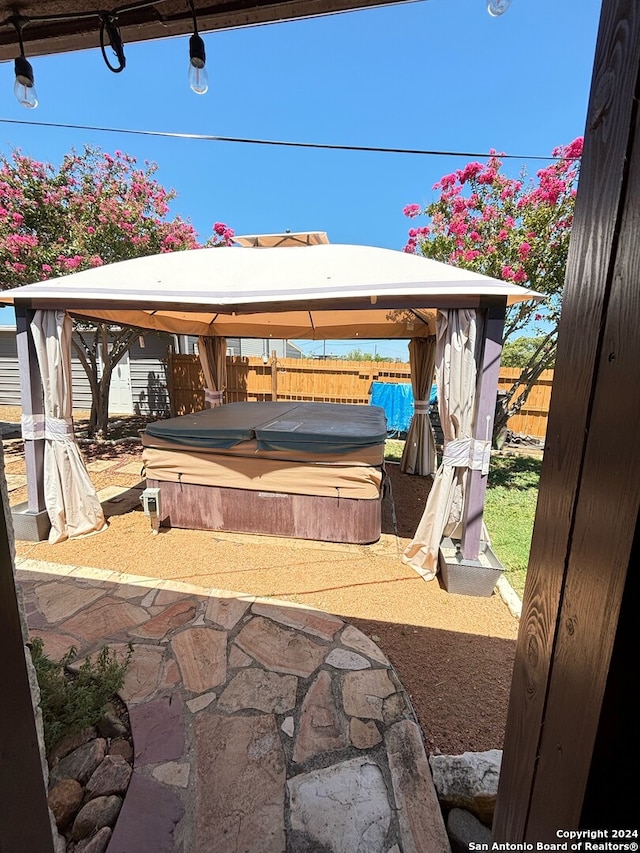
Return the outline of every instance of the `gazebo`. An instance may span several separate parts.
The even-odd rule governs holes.
[[[408,253],[368,246],[329,244],[323,231],[291,235],[258,235],[238,239],[242,246],[193,250],[133,259],[10,290],[0,294],[0,300],[14,305],[16,313],[28,495],[27,503],[14,511],[14,523],[21,538],[59,540],[102,530],[105,520],[73,438],[70,368],[71,317],[199,336],[209,406],[220,404],[224,385],[223,369],[216,369],[216,352],[226,352],[222,340],[227,336],[308,339],[409,339],[416,406],[410,444],[414,449],[410,470],[417,473],[434,473],[426,399],[421,389],[430,388],[435,366],[439,380],[439,405],[445,438],[443,456],[421,524],[403,559],[429,580],[437,573],[443,536],[454,537],[456,563],[474,567],[485,550],[482,519],[506,306],[540,296],[525,288]]]

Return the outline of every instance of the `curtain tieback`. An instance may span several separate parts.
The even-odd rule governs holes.
[[[223,405],[223,399],[224,391],[217,391],[207,388],[206,388],[204,392],[205,398],[205,405],[211,408]]]
[[[73,420],[70,418],[60,418],[48,417],[43,414],[38,414],[34,415],[22,415],[21,422],[23,440],[41,440],[46,439],[56,441],[65,441],[74,434]]]
[[[464,467],[474,470],[481,470],[484,476],[488,473],[491,447],[491,442],[473,439],[457,439],[444,444],[442,463],[453,467]]]
[[[22,436],[24,440],[40,440],[45,438],[45,416],[42,414],[28,415],[21,415],[21,426]]]
[[[428,414],[429,410],[429,401],[414,400],[414,414],[418,415],[419,414]]]

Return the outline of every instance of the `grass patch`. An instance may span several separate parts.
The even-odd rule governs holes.
[[[400,462],[405,444],[405,440],[395,439],[387,439],[385,443],[385,461]]]
[[[521,598],[524,590],[538,491],[538,485],[542,460],[525,455],[509,457],[492,456],[485,506],[484,519],[491,538],[492,548],[504,567],[506,578]]]

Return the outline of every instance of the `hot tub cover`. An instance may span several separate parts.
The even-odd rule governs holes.
[[[224,405],[220,407],[149,424],[146,429],[148,435],[192,448],[231,448],[245,441],[257,440],[259,450],[286,450],[316,453],[347,453],[355,449],[380,445],[387,438],[387,428],[384,410],[380,407],[330,403],[296,402],[239,402]]]

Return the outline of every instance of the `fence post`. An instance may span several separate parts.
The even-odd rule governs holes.
[[[176,417],[175,394],[174,358],[173,346],[169,344],[167,356],[167,384],[169,399],[170,416]]]
[[[272,401],[277,401],[278,397],[277,385],[278,383],[277,369],[278,363],[277,357],[277,353],[274,349],[271,353],[271,397]]]

